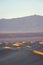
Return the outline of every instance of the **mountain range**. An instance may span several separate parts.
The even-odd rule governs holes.
[[[6,19],[0,19],[0,32],[43,32],[43,16],[37,15],[32,15],[30,16],[22,17],[18,18]]]

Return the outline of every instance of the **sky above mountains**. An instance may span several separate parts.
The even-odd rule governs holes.
[[[0,18],[15,18],[20,17],[33,15],[34,14],[43,15],[43,0],[0,0]]]

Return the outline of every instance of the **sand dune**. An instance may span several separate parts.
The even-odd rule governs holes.
[[[32,48],[33,49],[35,49],[35,47],[33,48],[33,45],[35,46],[35,44],[32,44],[31,43],[31,48],[25,46],[30,45],[28,42],[27,44],[23,44],[20,48],[15,47],[17,48],[14,47],[13,49],[1,49],[0,52],[0,65],[43,65],[43,56],[37,55],[32,52]],[[38,44],[37,47],[38,49]]]

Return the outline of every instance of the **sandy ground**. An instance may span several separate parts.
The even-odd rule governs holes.
[[[32,52],[32,48],[33,49],[35,49],[35,47],[33,48],[31,45],[31,48],[27,48],[25,44],[24,48],[23,46],[19,48],[7,49],[2,49],[1,47],[0,52],[0,65],[43,65],[43,56],[37,55]]]

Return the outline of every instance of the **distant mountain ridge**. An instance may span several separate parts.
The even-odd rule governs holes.
[[[6,19],[0,19],[0,32],[43,32],[43,16],[37,15],[31,15],[33,16],[29,16],[18,18]]]

